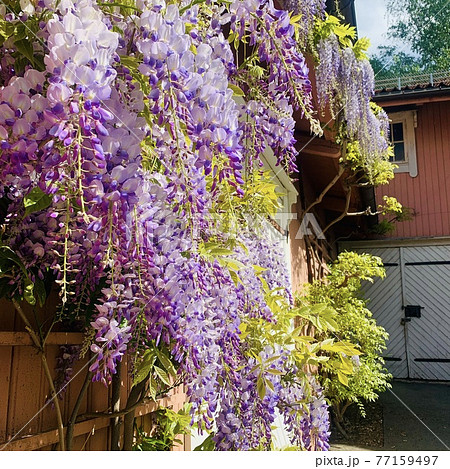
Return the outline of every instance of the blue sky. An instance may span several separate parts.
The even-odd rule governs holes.
[[[355,0],[355,4],[356,10],[358,31],[359,37],[368,37],[371,41],[371,46],[369,50],[369,54],[376,52],[377,46],[388,43],[387,35],[388,21],[386,17],[386,0]]]

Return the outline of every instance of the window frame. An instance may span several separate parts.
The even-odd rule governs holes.
[[[417,156],[416,152],[415,129],[417,126],[417,111],[403,111],[401,112],[389,113],[390,124],[402,123],[403,127],[403,137],[405,156],[405,162],[392,162],[398,166],[398,168],[394,169],[394,173],[408,173],[412,177],[416,177],[418,173],[417,166]]]

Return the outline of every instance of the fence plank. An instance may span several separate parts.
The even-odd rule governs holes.
[[[41,361],[35,349],[31,347],[25,347],[22,346],[14,348],[11,371],[11,378],[10,395],[7,418],[7,434],[13,436],[20,430],[21,435],[26,434],[34,434],[39,431],[40,415],[35,416],[38,411],[42,406],[39,392],[42,374]]]
[[[32,346],[33,344],[31,338],[27,332],[0,331],[0,346]],[[83,340],[83,333],[58,332],[54,332],[49,334],[46,345],[70,345],[81,344]]]
[[[27,450],[32,450],[46,447],[58,442],[58,434],[57,430],[50,430],[48,431],[28,436],[13,440],[5,449],[10,450],[18,450],[22,451]],[[74,437],[77,438],[77,443],[78,449],[81,449],[80,439],[84,437],[83,444],[86,440],[88,435],[93,427],[95,427],[95,432],[101,434],[100,430],[105,429],[106,431],[110,423],[110,419],[105,417],[97,417],[75,424]],[[152,403],[144,404],[135,409],[138,416],[143,416],[155,410],[156,405],[153,401]],[[101,450],[105,450],[104,441],[102,444]],[[0,442],[0,448],[4,445],[5,441]],[[105,434],[101,437],[105,440]]]
[[[12,347],[2,347],[0,350],[0,417],[0,441],[6,440],[7,436],[7,418],[10,393],[11,372],[12,352]]]

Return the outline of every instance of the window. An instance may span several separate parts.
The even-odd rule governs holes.
[[[394,156],[389,160],[396,163],[406,162],[405,146],[403,126],[403,122],[390,123],[390,132],[391,142],[394,147]]]
[[[391,119],[390,128],[390,140],[394,147],[394,155],[390,160],[399,167],[393,171],[399,173],[408,172],[412,178],[413,177],[417,176],[416,146],[415,143],[415,127],[417,127],[417,116],[416,111],[405,111],[396,113],[389,114],[389,118]]]

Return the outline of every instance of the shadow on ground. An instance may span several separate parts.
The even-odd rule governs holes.
[[[380,395],[380,401],[383,407],[384,425],[384,443],[383,450],[390,451],[419,451],[450,450],[450,382],[437,383],[410,381],[394,381],[392,389]]]
[[[341,438],[335,438],[331,446],[331,451],[443,451],[450,450],[450,382],[437,383],[395,380],[391,389],[382,394],[379,399],[383,424],[378,426],[374,424],[361,427],[361,432],[366,432],[366,434],[361,436],[361,442],[355,441],[355,436],[350,440],[346,441]],[[363,443],[371,440],[367,438],[367,432],[377,431],[382,432],[381,441],[376,447],[370,447]],[[374,441],[378,441],[378,437],[374,436]]]

